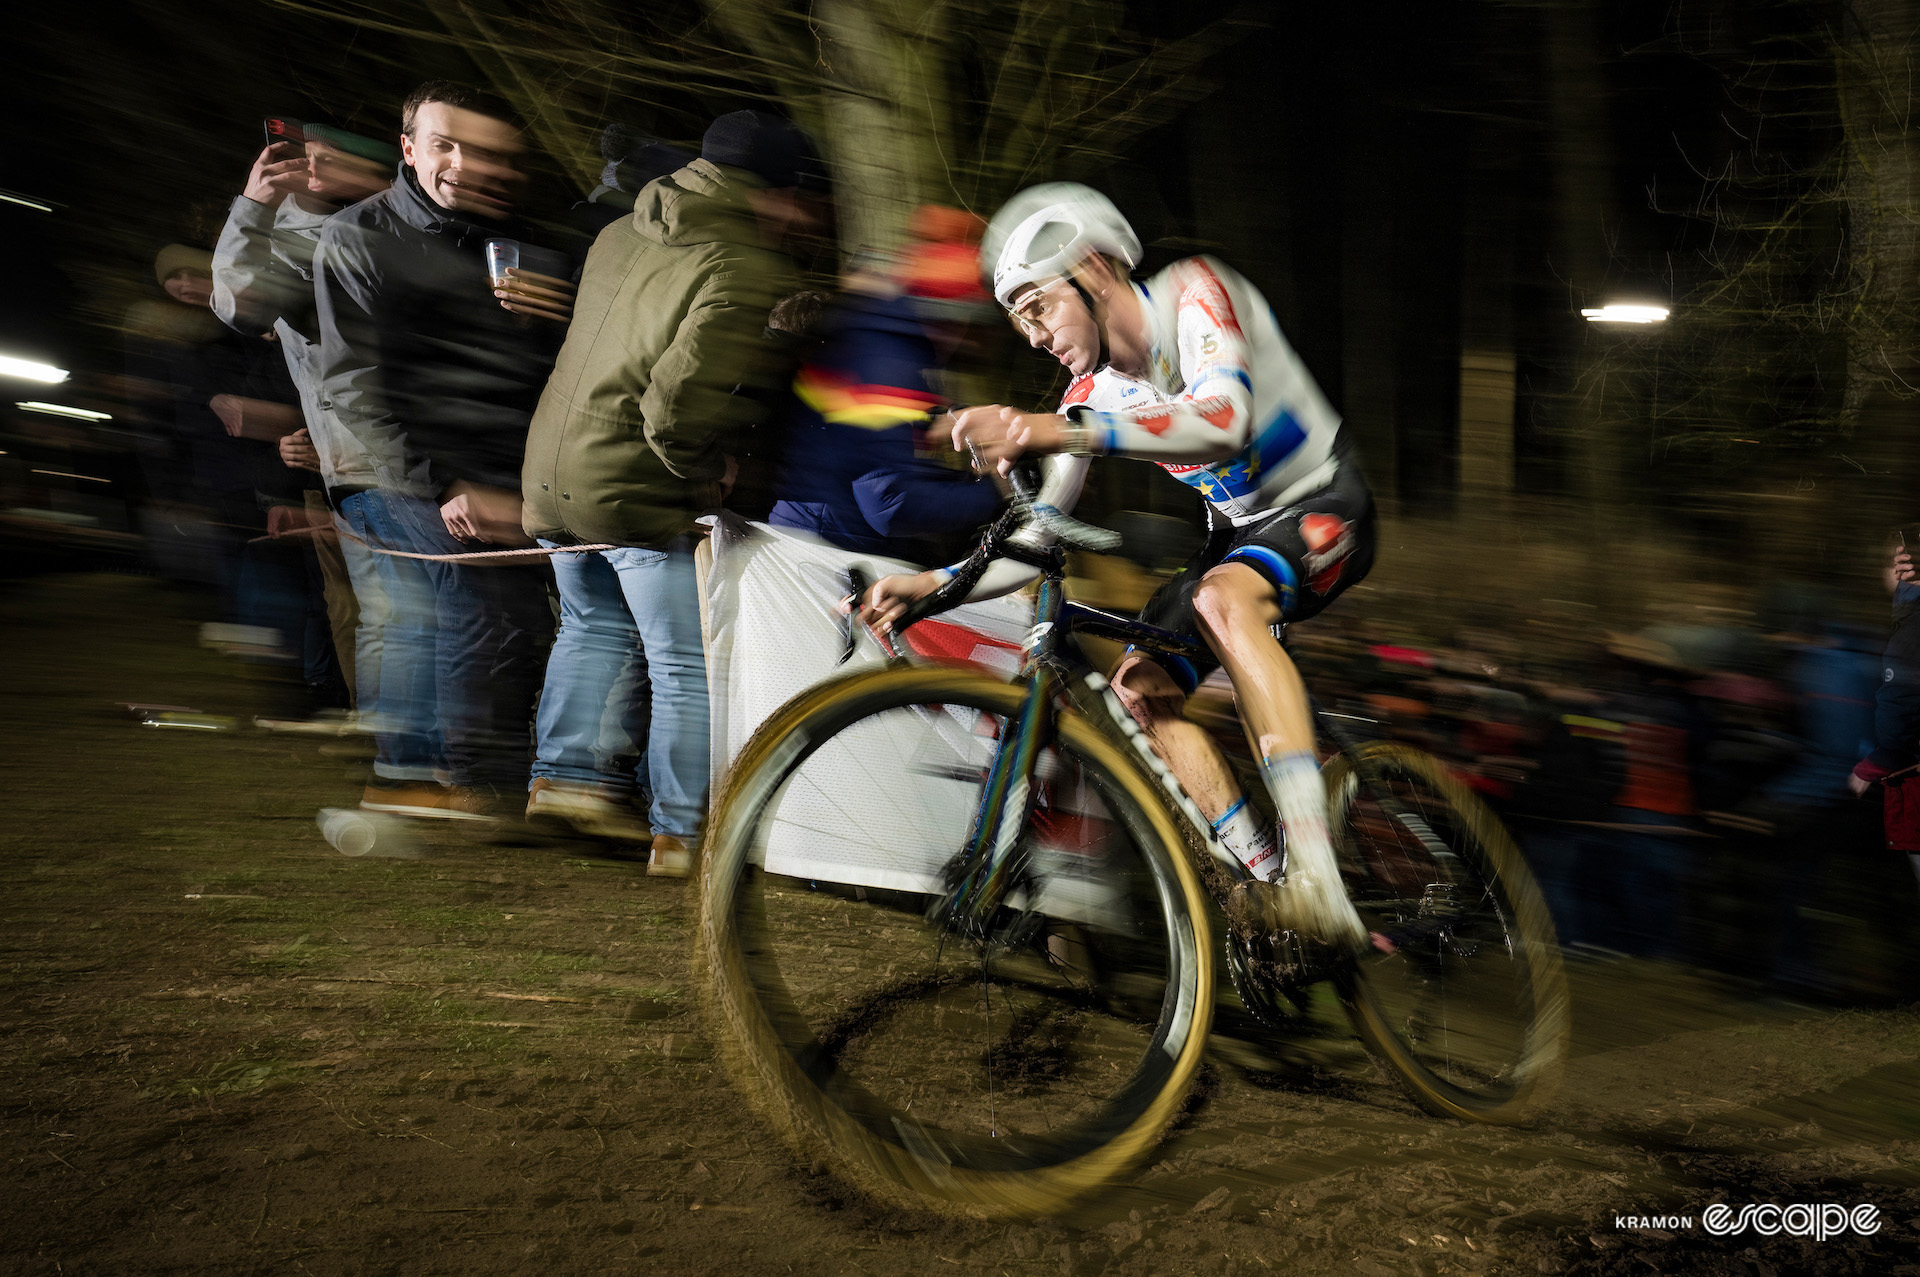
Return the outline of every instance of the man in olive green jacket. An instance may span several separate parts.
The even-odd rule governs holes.
[[[564,611],[541,702],[527,816],[587,833],[642,838],[649,831],[623,815],[627,799],[650,792],[651,874],[685,875],[704,815],[709,758],[708,700],[693,559],[697,517],[716,508],[731,486],[738,435],[751,423],[759,397],[735,392],[784,380],[763,331],[771,305],[796,287],[795,270],[778,246],[808,216],[801,181],[817,165],[809,139],[790,122],[745,110],[718,119],[705,135],[700,158],[641,190],[633,213],[602,230],[587,258],[570,330],[529,430],[523,475],[524,529],[546,546],[611,542],[622,550],[553,556]],[[651,687],[650,706],[620,707],[647,740],[638,777],[617,779],[597,767],[601,718],[637,651]]]

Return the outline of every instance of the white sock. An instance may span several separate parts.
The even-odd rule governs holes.
[[[1365,936],[1365,929],[1341,882],[1327,824],[1327,796],[1316,757],[1307,750],[1262,758],[1262,772],[1277,807],[1288,850],[1285,878],[1287,907],[1294,915],[1290,922],[1317,939],[1328,941]]]
[[[1284,868],[1283,843],[1277,836],[1278,831],[1257,820],[1244,795],[1213,824],[1213,829],[1223,845],[1256,880],[1278,881]]]

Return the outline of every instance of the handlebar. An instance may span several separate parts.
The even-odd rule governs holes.
[[[1041,498],[1043,489],[1037,462],[1025,459],[1014,466],[1009,476],[1013,496],[1007,508],[994,520],[970,556],[953,570],[955,574],[938,588],[910,605],[895,626],[895,632],[962,604],[996,558],[1011,558],[1050,573],[1064,571],[1063,548],[1110,554],[1122,546],[1119,534],[1076,520]]]
[[[1023,507],[1029,516],[1029,527],[1069,548],[1104,554],[1113,553],[1121,547],[1122,539],[1119,534],[1078,520],[1042,500],[1042,488],[1036,468],[1025,462],[1014,466],[1009,476],[1016,506]]]
[[[969,557],[954,569],[954,575],[935,590],[910,604],[894,628],[897,633],[926,618],[952,609],[962,604],[983,576],[993,560],[1001,556],[1007,540],[1025,524],[1018,508],[1010,506],[996,518]]]

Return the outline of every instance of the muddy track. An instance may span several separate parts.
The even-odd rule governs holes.
[[[0,847],[0,1115],[9,1170],[0,1203],[0,1268],[13,1272],[584,1273],[656,1266],[682,1272],[1305,1273],[1920,1273],[1920,1023],[1909,1009],[1800,1008],[1679,968],[1622,961],[1573,965],[1576,1047],[1561,1100],[1534,1130],[1493,1130],[1426,1118],[1375,1072],[1330,1004],[1279,1037],[1225,1016],[1212,1058],[1180,1125],[1140,1178],[1063,1219],[1009,1228],[879,1211],[775,1148],[718,1071],[688,989],[689,901],[684,888],[579,846],[431,831],[419,860],[345,860],[319,839],[312,813],[355,796],[365,762],[312,738],[139,728],[114,701],[169,702],[248,720],[271,690],[196,643],[193,604],[150,580],[53,578],[7,586],[0,716],[12,802]],[[1876,1203],[1882,1224],[1870,1238],[1711,1237],[1699,1217],[1713,1201]],[[1693,1228],[1618,1227],[1620,1217],[1691,1216]]]

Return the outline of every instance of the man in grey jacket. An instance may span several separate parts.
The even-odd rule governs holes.
[[[306,425],[280,441],[280,455],[288,466],[317,472],[329,488],[346,475],[368,473],[365,461],[355,457],[352,437],[318,401],[320,343],[314,293],[314,259],[324,222],[342,207],[387,188],[386,171],[398,157],[393,147],[321,125],[306,125],[304,142],[272,142],[256,159],[242,194],[236,197],[216,245],[213,261],[213,310],[230,328],[253,337],[273,333],[284,355]],[[381,642],[388,606],[368,549],[347,537],[335,543],[316,537],[314,546],[325,580],[329,620],[350,694],[370,707],[378,677]],[[330,524],[323,492],[308,492],[309,527]]]

